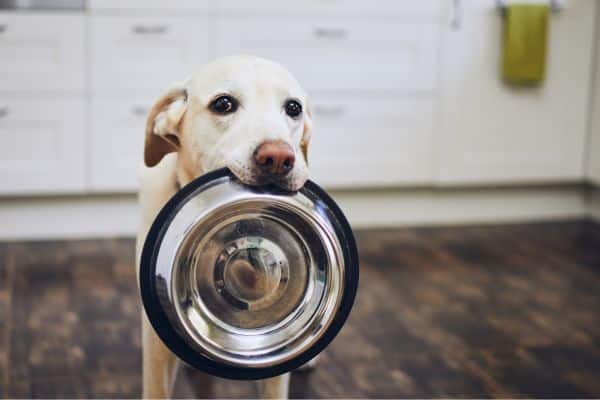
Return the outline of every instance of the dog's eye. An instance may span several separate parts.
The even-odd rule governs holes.
[[[236,99],[228,95],[224,95],[217,98],[211,102],[209,106],[210,110],[218,114],[222,114],[223,115],[235,112],[238,107],[238,103]]]
[[[295,118],[299,116],[302,112],[302,108],[301,104],[294,100],[288,100],[285,104],[284,108],[287,115],[293,118]]]

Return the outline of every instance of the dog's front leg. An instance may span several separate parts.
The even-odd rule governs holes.
[[[144,312],[143,315],[142,329],[143,351],[143,398],[150,399],[166,398],[170,397],[173,383],[176,360],[174,355],[163,343],[154,331]]]
[[[262,399],[287,399],[288,397],[289,390],[290,372],[282,375],[260,381],[259,384]]]

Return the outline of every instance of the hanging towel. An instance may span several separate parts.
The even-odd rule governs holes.
[[[502,77],[506,82],[519,85],[538,85],[544,80],[547,36],[549,20],[549,6],[541,4],[511,4],[506,7],[504,18],[503,38]]]

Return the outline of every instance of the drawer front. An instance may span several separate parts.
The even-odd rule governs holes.
[[[91,73],[92,90],[114,90],[141,89],[164,90],[174,82],[184,79],[196,68],[210,59],[208,18],[200,16],[192,18],[182,17],[174,18],[152,17],[105,17],[95,16],[91,18]]]
[[[91,100],[91,141],[90,145],[91,153],[91,188],[95,191],[133,191],[138,189],[138,174],[143,158],[144,133],[146,117],[154,99],[150,94],[124,97],[96,97]]]
[[[0,72],[0,91],[82,91],[84,87],[84,16],[80,15],[63,16],[47,14],[43,15],[27,14],[0,13]]]
[[[380,186],[403,184],[423,184],[432,182],[431,154],[434,104],[431,100],[415,100],[399,99],[340,101],[338,97],[320,97],[314,104],[314,122],[315,126],[309,152],[311,177],[319,183],[329,187]],[[91,103],[91,186],[94,191],[132,191],[138,189],[138,172],[142,162],[145,120],[150,104],[150,96],[121,98],[94,98]]]
[[[354,16],[397,16],[401,17],[434,19],[441,16],[443,5],[443,0],[400,1],[396,0],[379,0],[375,3],[362,0],[305,0],[301,2],[295,2],[276,0],[230,0],[217,3],[219,11],[224,14],[236,14],[245,15],[254,14],[258,15],[265,14],[288,15],[328,15],[339,16],[343,15]]]
[[[0,194],[60,193],[84,191],[85,182],[85,146],[84,103],[83,99],[73,100],[48,99],[50,100],[16,99],[12,96],[4,96],[0,97],[0,134],[2,146],[0,146]]]
[[[309,148],[309,163],[312,177],[315,181],[328,187],[382,186],[410,184],[426,184],[432,182],[432,159],[431,155],[434,114],[434,104],[432,100],[399,98],[395,99],[363,99],[350,100],[342,96],[322,96],[314,99],[314,130]]]
[[[402,23],[391,19],[371,20],[367,22],[355,19],[337,19],[318,18],[307,20],[294,18],[272,18],[254,17],[250,18],[221,18],[217,23],[218,53],[222,55],[237,53],[254,54],[280,62],[293,72],[304,87],[314,90],[352,90],[430,92],[436,88],[437,79],[439,24],[429,23]]]

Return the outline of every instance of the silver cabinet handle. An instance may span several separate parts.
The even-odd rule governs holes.
[[[340,28],[330,28],[316,27],[313,31],[314,35],[319,38],[332,39],[344,39],[347,35],[347,30]]]
[[[132,27],[132,32],[136,34],[151,35],[159,35],[164,34],[168,32],[168,27],[164,25],[136,25]]]
[[[147,115],[149,110],[148,109],[147,107],[139,105],[136,105],[132,107],[131,111],[133,115],[138,116],[145,116]]]
[[[2,107],[0,107],[0,118],[4,118],[4,117],[8,116],[9,112],[9,108],[6,106]]]
[[[5,24],[0,24],[0,34],[5,33],[7,30],[7,25]]]
[[[340,116],[344,114],[345,110],[343,106],[315,106],[315,114],[332,117]]]

